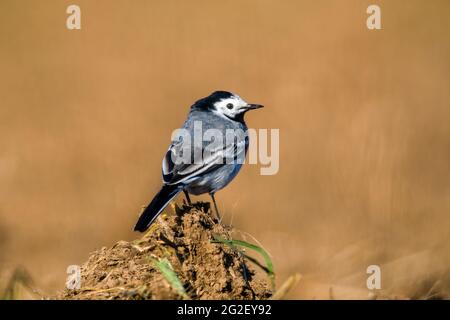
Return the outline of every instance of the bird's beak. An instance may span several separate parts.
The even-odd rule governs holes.
[[[248,110],[250,110],[262,108],[264,107],[263,105],[255,104],[248,104],[245,108]]]

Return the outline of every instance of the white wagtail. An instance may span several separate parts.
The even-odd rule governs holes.
[[[214,196],[215,192],[225,187],[237,174],[241,167],[247,151],[249,142],[247,132],[247,127],[244,121],[244,115],[247,111],[264,107],[258,104],[249,104],[233,93],[222,91],[216,91],[207,97],[200,99],[192,105],[190,111],[182,129],[190,135],[190,137],[194,136],[194,143],[188,138],[183,137],[177,141],[173,141],[163,159],[162,166],[163,186],[140,216],[134,230],[143,232],[148,229],[153,222],[173,198],[183,190],[190,205],[189,194],[199,195],[207,193],[211,195],[215,208],[216,214],[219,215]],[[214,143],[207,141],[202,137],[200,144],[195,138],[199,123],[206,132],[210,129],[226,137],[230,131],[244,133],[234,135],[232,139],[218,139],[214,135]],[[195,161],[178,161],[182,158]],[[202,159],[197,159],[199,154]]]

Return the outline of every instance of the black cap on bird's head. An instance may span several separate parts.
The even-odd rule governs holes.
[[[233,97],[234,95],[233,93],[225,91],[215,91],[208,96],[201,99],[200,99],[193,104],[191,108],[200,109],[208,109],[213,106],[213,104],[222,100],[223,99],[227,99]]]
[[[193,110],[210,111],[226,117],[232,120],[239,121],[243,121],[243,117],[246,112],[250,110],[262,108],[264,106],[257,104],[249,104],[237,95],[230,92],[224,91],[216,91],[208,96],[199,100],[192,105],[191,109]]]

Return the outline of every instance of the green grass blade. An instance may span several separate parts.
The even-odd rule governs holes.
[[[166,257],[165,259],[155,260],[157,259],[152,259],[152,261],[155,267],[161,272],[164,277],[175,290],[185,299],[189,299],[189,298],[182,283],[173,269],[172,265],[171,264]]]
[[[236,250],[236,246],[244,247],[255,251],[259,253],[263,258],[266,266],[264,267],[257,263],[256,264],[260,266],[268,275],[271,280],[273,288],[275,288],[275,274],[273,264],[271,259],[268,253],[262,248],[256,245],[240,240],[228,240],[218,235],[214,235],[215,242],[226,244]],[[246,255],[244,256],[253,262],[256,260]]]

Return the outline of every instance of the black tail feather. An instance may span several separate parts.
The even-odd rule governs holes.
[[[162,188],[147,207],[141,215],[139,219],[134,228],[135,231],[143,232],[147,230],[153,222],[168,204],[178,193],[182,191],[181,187],[174,185],[164,185]]]

